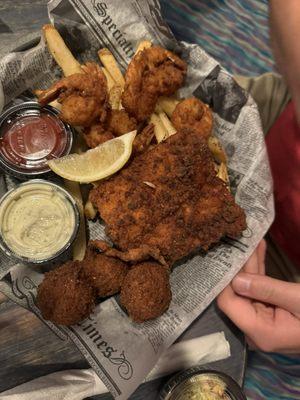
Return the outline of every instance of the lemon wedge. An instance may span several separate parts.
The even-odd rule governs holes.
[[[47,162],[53,172],[62,177],[69,180],[82,183],[90,183],[107,177],[113,174],[122,168],[128,160],[131,154],[133,141],[136,135],[136,131],[132,131],[114,139],[107,141],[100,145],[81,154],[72,154]]]

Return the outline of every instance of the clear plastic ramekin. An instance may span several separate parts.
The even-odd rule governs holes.
[[[29,264],[44,264],[57,261],[62,260],[70,248],[76,237],[79,229],[80,219],[78,208],[74,199],[65,189],[54,183],[40,179],[34,179],[21,184],[6,193],[0,200],[0,247],[6,255],[15,259],[16,261]],[[51,254],[50,247],[43,248],[43,243],[47,243],[47,239],[55,251]],[[59,243],[60,233],[63,239],[60,247]],[[33,245],[31,250],[28,244],[30,240]],[[22,215],[22,208],[25,209],[26,215]],[[18,227],[14,232],[15,220]],[[46,233],[43,240],[43,228]],[[67,215],[65,222],[62,218]],[[50,209],[56,210],[51,213]],[[46,256],[42,257],[43,251]],[[34,253],[40,255],[35,257]],[[52,236],[50,229],[53,229]],[[19,250],[16,250],[18,244]]]
[[[207,369],[203,369],[203,367],[194,367],[177,374],[170,379],[163,388],[160,394],[159,400],[191,400],[201,398],[205,399],[206,398],[218,400],[246,400],[245,396],[238,384],[229,376],[222,372]]]

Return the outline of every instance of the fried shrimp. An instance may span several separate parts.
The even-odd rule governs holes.
[[[88,128],[85,128],[83,135],[86,142],[89,147],[93,148],[115,137],[119,136],[137,129],[137,123],[135,119],[127,114],[125,110],[109,110],[107,113],[107,117],[103,123],[97,123]]]
[[[106,78],[99,66],[94,63],[88,63],[82,67],[83,73],[76,73],[62,79],[54,84],[49,88],[38,93],[38,101],[43,106],[56,99],[62,104],[61,113],[60,117],[64,121],[74,126],[82,126],[84,127],[91,126],[96,120],[101,122],[106,119],[108,94]]]
[[[184,129],[191,129],[200,135],[206,138],[210,136],[212,130],[213,120],[211,111],[209,107],[198,99],[193,97],[184,100],[179,103],[176,107],[172,114],[171,121],[174,126],[178,131]]]
[[[102,124],[96,124],[94,125],[93,125],[89,128],[85,128],[83,132],[83,136],[86,143],[90,148],[94,148],[103,143],[114,138],[114,136],[110,131],[106,131]]]
[[[164,95],[169,96],[182,86],[186,74],[187,68],[186,63],[173,53],[160,47],[151,47],[139,52],[131,61],[125,75],[125,86],[122,98],[122,103],[126,111],[137,119],[137,121],[142,121],[146,119],[153,113],[158,97]]]
[[[135,119],[135,118],[129,116],[125,110],[112,110],[108,113],[107,117],[106,124],[107,131],[108,130],[115,136],[119,136],[137,129],[137,123]]]

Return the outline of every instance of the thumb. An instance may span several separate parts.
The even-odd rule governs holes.
[[[300,314],[300,284],[287,282],[256,274],[245,273],[241,272],[232,280],[232,287],[235,292],[240,295],[263,302],[278,306],[292,313]]]

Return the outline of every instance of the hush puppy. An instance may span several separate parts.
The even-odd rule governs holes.
[[[128,271],[128,265],[124,262],[116,258],[110,257],[96,251],[96,249],[90,248],[88,251],[86,256],[82,263],[83,267],[83,274],[86,280],[95,288],[96,292],[99,297],[106,297],[118,293],[120,290],[121,286]]]
[[[81,278],[81,266],[80,262],[76,262],[69,261],[56,269],[45,274],[45,278],[39,286],[37,296],[37,304],[42,314],[43,318],[59,325],[72,325],[80,322],[89,316],[93,309],[95,304],[95,292],[89,283]]]
[[[158,263],[152,262],[144,262],[135,265],[132,267],[126,276],[122,285],[120,299],[122,305],[127,311],[132,320],[136,322],[141,322],[156,318],[163,314],[168,309],[172,296],[169,281],[169,274],[168,270]]]

